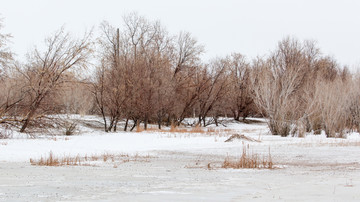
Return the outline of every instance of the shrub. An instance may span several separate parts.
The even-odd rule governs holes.
[[[325,132],[327,137],[342,137],[342,136],[347,124],[347,117],[349,117],[348,110],[348,105],[347,103],[349,88],[350,87],[348,83],[343,81],[339,78],[338,78],[333,81],[329,82],[324,81],[320,81],[317,83],[316,98],[319,103],[321,113],[321,117],[323,124],[323,128]]]
[[[0,139],[9,139],[13,137],[13,133],[11,129],[7,124],[0,132]]]
[[[76,130],[77,126],[76,122],[71,122],[73,123],[67,123],[65,126],[65,135],[68,136],[73,135]]]

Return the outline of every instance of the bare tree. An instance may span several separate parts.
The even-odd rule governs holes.
[[[286,136],[290,133],[291,127],[295,120],[300,119],[304,114],[303,108],[304,104],[304,100],[301,98],[303,86],[306,82],[306,77],[314,61],[313,57],[316,57],[312,53],[312,51],[308,51],[307,47],[313,47],[306,44],[308,43],[302,44],[294,39],[287,38],[280,42],[277,50],[273,53],[269,59],[265,60],[257,60],[254,64],[254,70],[252,76],[252,83],[254,95],[254,100],[257,106],[264,111],[269,118],[269,127],[272,134],[277,135]]]
[[[226,103],[224,103],[224,107],[227,106],[230,110],[235,120],[239,121],[240,117],[244,120],[252,113],[256,113],[256,108],[254,105],[253,99],[251,94],[250,73],[251,69],[250,64],[246,61],[244,56],[238,53],[234,53],[228,58],[230,65],[230,74],[228,78],[231,83],[228,88],[229,88]]]
[[[11,38],[11,34],[4,34],[0,32],[0,87],[1,85],[0,96],[0,124],[4,123],[8,123],[12,121],[16,120],[16,117],[12,117],[11,115],[15,116],[14,110],[19,102],[23,100],[23,96],[20,91],[20,87],[22,81],[16,78],[16,74],[8,69],[13,63],[13,55],[8,46],[9,40]],[[0,19],[0,31],[3,28],[2,19]]]
[[[349,122],[348,127],[351,129],[356,129],[359,133],[360,131],[360,84],[359,86],[360,80],[360,75],[357,73],[353,79],[354,80],[349,81],[350,88],[349,91],[349,95],[347,95],[347,100],[348,110],[347,110],[350,117],[349,118]]]
[[[20,102],[21,103],[24,99],[25,95],[23,94],[22,89],[23,81],[18,78],[19,77],[11,76],[7,74],[6,77],[1,78],[0,80],[0,84],[2,89],[0,92],[0,124],[6,123],[7,124],[12,124],[12,123],[17,121],[18,120],[17,116],[19,112],[18,107]]]
[[[106,102],[105,93],[106,88],[105,81],[105,68],[102,64],[97,70],[96,75],[96,81],[94,81],[92,86],[91,91],[93,93],[94,97],[95,104],[100,112],[100,113],[102,116],[104,123],[104,128],[105,132],[108,132],[107,122],[106,115]]]
[[[191,36],[192,35],[188,32],[180,32],[178,36],[176,47],[175,60],[176,64],[175,62],[174,76],[184,68],[193,66],[193,65],[198,63],[200,59],[199,56],[204,52],[204,48],[203,45],[199,45],[197,40]]]
[[[319,103],[321,116],[324,130],[328,138],[329,137],[342,137],[347,124],[348,119],[351,115],[349,112],[349,108],[350,102],[348,101],[350,93],[350,83],[346,81],[342,81],[341,77],[338,77],[332,81],[319,80],[316,86],[316,99],[315,101]]]
[[[9,40],[11,37],[11,35],[9,34],[4,34],[0,32],[0,75],[0,79],[5,73],[6,67],[8,67],[10,63],[13,59],[13,55],[8,46]],[[0,17],[0,31],[3,27],[2,20]]]
[[[206,118],[209,114],[214,108],[224,97],[227,93],[227,85],[229,84],[227,81],[227,72],[229,69],[229,64],[227,60],[221,59],[217,59],[210,63],[209,67],[210,71],[209,73],[206,71],[202,71],[203,74],[201,79],[204,81],[205,85],[202,86],[206,87],[204,89],[198,88],[198,95],[199,116],[198,114],[199,120],[199,124],[203,123],[203,126],[206,126]]]
[[[135,123],[142,120],[146,130],[148,121],[150,121],[156,118],[161,128],[161,121],[167,112],[170,105],[167,95],[172,87],[170,86],[172,61],[173,39],[160,24],[159,22],[151,22],[139,16],[135,12],[129,15],[124,17],[124,26],[121,31],[112,27],[107,23],[102,24],[103,35],[99,40],[102,50],[100,55],[101,65],[101,71],[98,71],[97,90],[96,100],[106,125],[106,117],[110,117],[110,126],[105,130],[110,131],[113,125],[115,128],[117,120],[122,116],[126,118],[126,122],[124,130],[127,130],[128,121],[132,119]]]
[[[124,69],[123,67],[124,63],[120,48],[122,41],[120,41],[120,34],[119,29],[115,29],[106,22],[101,23],[102,35],[98,40],[98,43],[101,49],[101,51],[99,55],[100,59],[100,65],[97,72],[97,79],[94,83],[92,92],[93,92],[96,101],[96,105],[101,113],[103,118],[104,122],[105,131],[107,132],[112,130],[117,131],[117,122],[119,121],[121,113],[121,109],[125,100],[124,91]],[[109,117],[109,125],[107,125],[107,117]]]
[[[205,87],[203,82],[199,79],[203,66],[201,62],[200,57],[204,52],[204,46],[199,43],[190,33],[186,32],[179,32],[181,33],[177,36],[177,40],[174,47],[174,61],[173,65],[174,69],[172,82],[174,86],[174,92],[175,96],[173,96],[173,107],[170,114],[168,114],[168,123],[172,119],[176,119],[177,124],[175,125],[180,125],[184,118],[192,114],[200,91]]]
[[[23,68],[18,68],[19,71],[26,80],[25,86],[27,97],[27,103],[24,103],[23,123],[20,132],[24,132],[31,121],[36,118],[39,113],[36,112],[43,104],[45,99],[50,98],[51,93],[56,93],[56,89],[64,82],[63,77],[64,73],[73,69],[86,67],[87,60],[91,51],[90,46],[91,45],[89,39],[91,35],[90,33],[86,34],[82,39],[72,39],[69,34],[66,34],[63,29],[57,32],[51,37],[46,39],[46,45],[47,49],[42,53],[37,48],[29,55],[28,62]]]

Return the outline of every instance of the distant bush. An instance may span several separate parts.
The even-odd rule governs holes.
[[[11,129],[7,124],[0,132],[0,139],[9,139],[13,137],[13,133]]]
[[[67,122],[65,125],[65,135],[67,136],[74,135],[75,132],[77,127],[77,123],[75,122]]]

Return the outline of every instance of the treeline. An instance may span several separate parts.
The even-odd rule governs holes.
[[[256,58],[250,61],[238,53],[204,62],[200,59],[205,49],[190,33],[182,32],[176,35],[170,35],[158,21],[150,21],[136,14],[131,14],[123,18],[123,26],[116,28],[105,22],[100,25],[101,35],[95,39],[92,33],[86,33],[82,39],[74,39],[62,29],[46,40],[46,49],[42,51],[35,49],[29,54],[26,64],[21,64],[15,61],[11,52],[6,46],[9,35],[0,34],[0,123],[19,127],[21,132],[25,132],[28,127],[40,127],[48,115],[57,114],[97,114],[103,117],[105,132],[115,131],[119,121],[125,120],[124,130],[131,130],[142,123],[146,131],[148,123],[156,123],[160,129],[164,125],[179,126],[187,117],[196,117],[197,125],[205,126],[210,123],[218,124],[218,116],[230,116],[239,121],[249,116],[263,116],[269,119],[268,124],[272,134],[285,136],[292,134],[301,136],[308,132],[318,133],[323,129],[328,137],[342,136],[347,130],[358,130],[360,125],[360,92],[357,76],[349,73],[346,68],[341,68],[334,59],[322,55],[314,42],[308,41],[301,42],[292,38],[286,38],[279,42],[278,47],[266,57]],[[93,75],[86,77],[89,69],[97,69]]]

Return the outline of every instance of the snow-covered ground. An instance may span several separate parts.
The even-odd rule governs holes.
[[[199,133],[191,132],[170,132],[154,130],[144,132],[126,132],[108,133],[79,124],[79,132],[73,136],[58,136],[40,135],[34,139],[14,132],[13,139],[0,139],[0,200],[9,201],[43,201],[66,200],[76,201],[83,200],[136,201],[251,201],[360,201],[360,137],[358,133],[349,134],[346,139],[329,139],[322,135],[308,135],[304,138],[271,136],[265,123],[261,122],[248,124],[229,121],[220,127],[210,126]],[[220,167],[227,156],[234,159],[240,157],[244,144],[251,153],[267,156],[270,150],[275,169],[225,169]],[[48,156],[51,151],[55,157],[98,156],[105,155],[118,157],[111,160],[89,160],[81,166],[66,166],[52,167],[31,165],[30,160]],[[232,134],[241,134],[262,142],[252,142],[241,140],[225,142]],[[75,116],[75,118],[98,123],[98,117],[87,117],[83,118]]]

